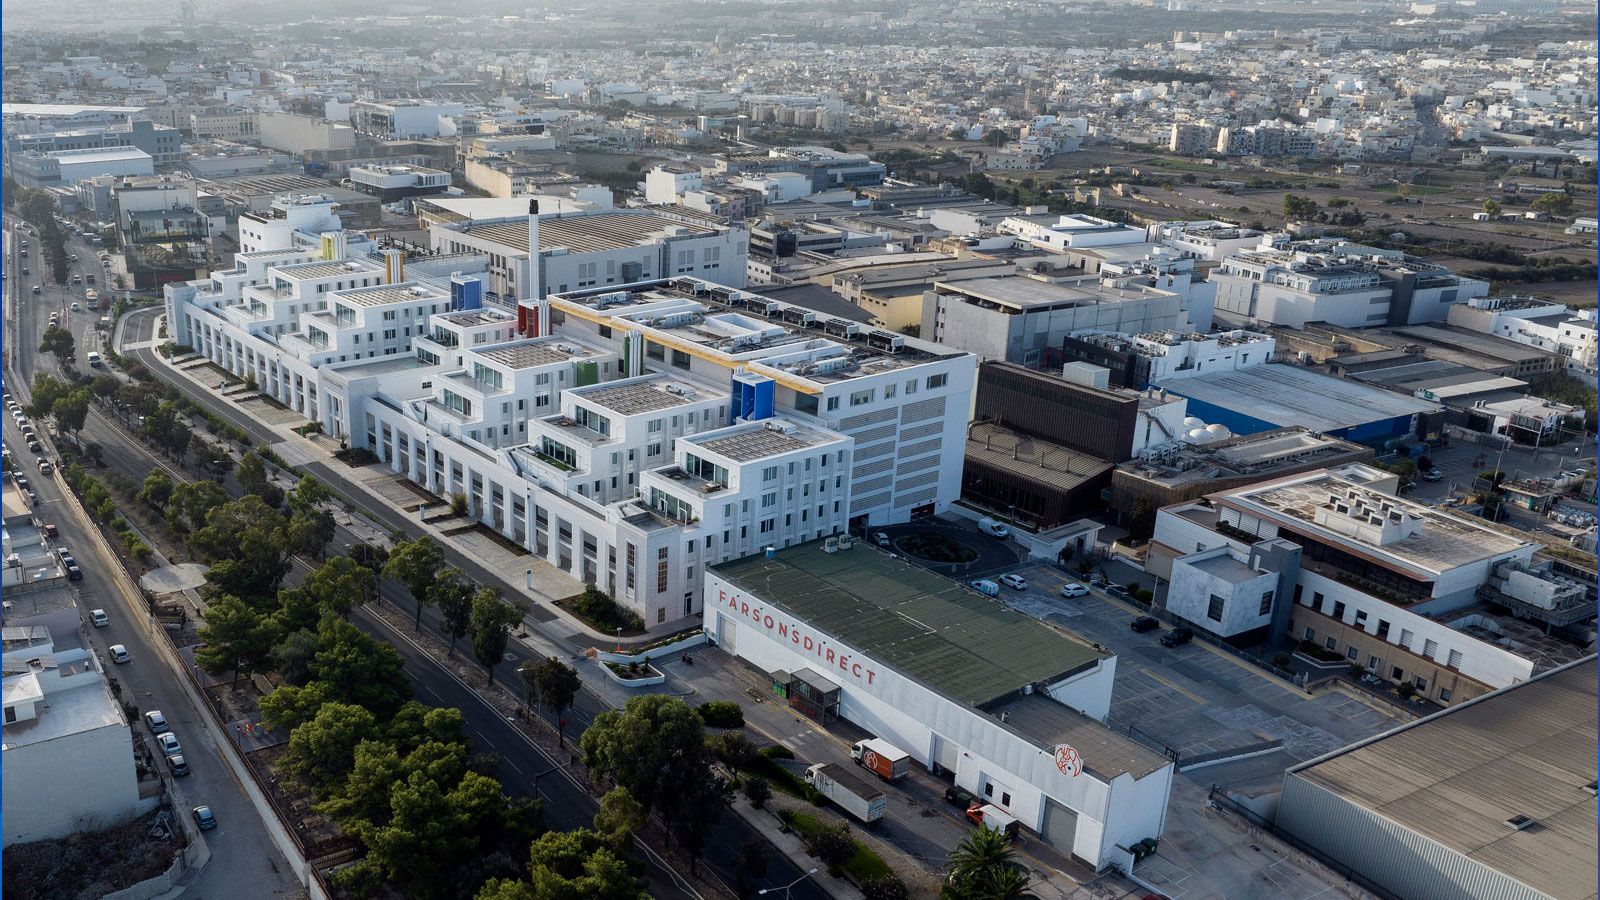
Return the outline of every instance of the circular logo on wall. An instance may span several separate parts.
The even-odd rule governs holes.
[[[1055,765],[1064,776],[1075,777],[1082,773],[1084,765],[1080,754],[1069,745],[1061,744],[1055,749]]]

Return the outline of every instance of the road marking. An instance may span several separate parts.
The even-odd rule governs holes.
[[[1142,667],[1139,671],[1166,686],[1203,705],[1209,702],[1206,698],[1200,696],[1180,686],[1168,679],[1159,675],[1151,669]]]

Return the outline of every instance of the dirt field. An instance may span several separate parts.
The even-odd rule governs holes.
[[[3,856],[6,894],[35,900],[79,900],[84,897],[99,897],[162,874],[185,845],[181,827],[173,822],[172,835],[164,839],[150,836],[161,809],[126,825],[105,831],[78,834],[56,841],[43,841],[6,847]]]

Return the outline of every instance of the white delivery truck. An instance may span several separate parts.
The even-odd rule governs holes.
[[[894,781],[904,777],[909,772],[910,762],[909,754],[884,740],[876,738],[871,738],[854,743],[851,754],[856,763],[874,772],[887,781]]]
[[[863,823],[870,825],[883,817],[887,802],[884,792],[858,778],[837,764],[823,763],[811,766],[807,771],[806,780],[828,799]]]

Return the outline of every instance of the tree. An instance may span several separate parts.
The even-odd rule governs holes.
[[[946,869],[948,874],[947,885],[941,895],[948,900],[1024,900],[1028,895],[1026,889],[1030,876],[1016,861],[1015,852],[1008,837],[1001,831],[980,827],[971,831],[949,855]]]
[[[1004,146],[1011,138],[1010,134],[1003,128],[985,129],[982,139],[988,146],[998,148]]]
[[[1316,214],[1318,205],[1315,201],[1308,197],[1299,196],[1291,193],[1285,193],[1282,206],[1283,215],[1289,219],[1298,219],[1302,220],[1312,218]]]
[[[552,710],[558,720],[558,741],[564,747],[564,712],[571,707],[582,684],[581,678],[575,668],[566,665],[553,656],[538,663],[534,668],[533,675],[541,703]]]
[[[1551,216],[1564,217],[1571,215],[1573,207],[1573,199],[1571,194],[1562,191],[1542,195],[1531,203],[1530,208],[1535,211],[1543,212]]]
[[[311,680],[310,662],[320,650],[320,646],[314,633],[305,629],[299,629],[288,634],[271,650],[272,668],[290,685],[303,686]]]
[[[473,596],[472,583],[467,580],[463,571],[452,567],[440,572],[438,577],[428,589],[433,602],[440,608],[442,631],[450,637],[450,652],[453,656],[456,641],[467,634],[471,624]]]
[[[144,481],[137,499],[160,511],[164,511],[175,487],[170,477],[163,471],[153,469]]]
[[[771,796],[771,789],[770,784],[764,777],[751,775],[743,781],[743,792],[752,807],[758,809],[762,808]]]
[[[415,540],[403,542],[396,545],[383,568],[383,576],[404,586],[416,605],[415,611],[414,630],[419,631],[423,607],[435,599],[429,590],[444,567],[445,560],[442,546],[429,536],[425,535]]]
[[[1135,500],[1129,515],[1128,526],[1130,537],[1141,540],[1147,539],[1152,536],[1155,524],[1157,509],[1154,502],[1148,495],[1140,494]]]
[[[518,608],[502,601],[498,589],[486,586],[476,594],[472,603],[472,644],[474,656],[486,669],[486,684],[493,684],[494,666],[503,660],[512,627],[522,621],[522,613]]]
[[[603,796],[593,822],[596,831],[607,837],[614,852],[620,857],[625,856],[634,836],[648,826],[648,815],[642,806],[625,788],[619,786],[614,788]]]
[[[198,440],[193,451],[196,468],[204,475],[222,477],[233,467],[233,458],[224,446],[204,440]]]
[[[301,588],[313,597],[321,607],[347,620],[353,608],[369,604],[377,598],[376,577],[371,570],[361,565],[349,557],[342,556],[330,559],[303,580]]]
[[[627,862],[607,846],[607,837],[587,828],[570,831],[554,831],[543,834],[529,846],[529,882],[503,878],[490,879],[476,895],[477,900],[648,900],[649,896],[640,880],[633,875]]]
[[[308,665],[312,680],[328,685],[332,697],[339,701],[358,704],[385,721],[396,713],[411,696],[411,688],[398,653],[392,645],[374,640],[343,619],[328,614],[319,625],[317,635],[320,648]]]
[[[766,875],[770,859],[770,852],[767,842],[758,835],[752,835],[743,842],[738,855],[733,862],[733,870],[735,878],[735,891],[740,898],[749,897],[756,884]]]
[[[291,730],[308,721],[327,703],[334,698],[332,686],[318,682],[311,682],[303,686],[284,685],[276,688],[258,701],[263,723],[268,729]]]
[[[268,595],[276,592],[291,567],[291,544],[286,523],[281,513],[269,507],[258,496],[246,495],[238,500],[223,504],[211,510],[205,517],[205,525],[188,535],[189,549],[208,563],[230,558],[248,566],[256,581],[251,595]]]
[[[211,481],[181,482],[174,486],[168,499],[166,509],[166,522],[174,533],[181,536],[203,527],[210,513],[227,502],[227,494],[218,486]]]
[[[255,452],[246,452],[240,459],[237,470],[236,478],[245,492],[259,496],[268,505],[274,508],[282,507],[285,497],[284,490],[275,484],[266,470],[265,461]]]
[[[349,549],[349,556],[359,564],[373,572],[375,577],[381,574],[388,560],[389,551],[382,546],[363,542],[356,544]]]
[[[30,403],[25,406],[24,410],[31,418],[40,419],[52,414],[55,402],[69,394],[72,388],[70,384],[59,380],[41,372],[35,374],[32,386]]]
[[[841,822],[835,826],[822,828],[808,836],[805,841],[810,852],[814,855],[831,871],[843,865],[855,853],[855,843],[847,823]]]
[[[288,496],[291,515],[288,537],[294,552],[312,555],[321,558],[327,544],[333,537],[336,525],[331,512],[324,508],[324,503],[332,498],[332,493],[313,476],[308,474],[303,476],[300,483]]]
[[[731,798],[731,788],[715,771],[700,721],[691,708],[679,698],[658,695],[632,697],[623,709],[603,711],[579,740],[590,773],[609,777],[625,788],[647,809],[660,813],[669,831],[690,857],[693,872],[707,836]]]
[[[223,595],[210,601],[205,618],[205,625],[199,629],[198,635],[204,643],[195,652],[195,663],[209,674],[216,675],[232,670],[235,683],[242,672],[263,671],[271,656],[277,637],[272,622],[235,595]]]
[[[285,770],[297,776],[323,797],[344,780],[353,767],[355,746],[377,734],[377,724],[373,713],[355,704],[339,702],[323,703],[310,719],[292,729],[286,751],[279,761]]]
[[[1500,217],[1503,211],[1501,204],[1492,199],[1486,199],[1482,206],[1482,212],[1490,218],[1496,218]]]
[[[49,326],[43,333],[38,352],[55,354],[59,366],[66,368],[72,362],[75,345],[74,339],[70,330],[57,326]]]
[[[85,424],[91,396],[87,390],[80,389],[66,396],[57,398],[52,405],[51,414],[56,423],[57,431],[64,434],[75,434],[81,430]]]

